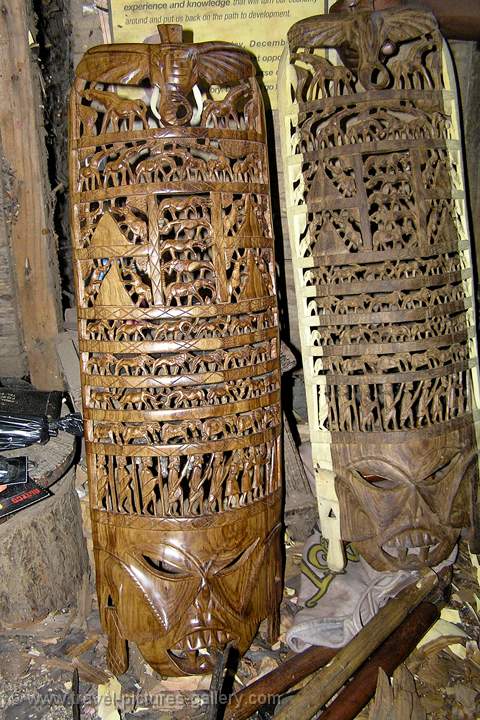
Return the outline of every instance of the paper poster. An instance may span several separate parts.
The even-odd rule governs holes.
[[[113,42],[141,42],[157,32],[157,24],[181,24],[185,30],[193,34],[194,42],[215,41],[232,42],[245,48],[255,56],[263,76],[263,82],[268,92],[272,108],[277,108],[276,95],[277,69],[279,58],[283,50],[288,30],[294,23],[304,18],[326,12],[333,0],[280,0],[170,0],[145,2],[141,0],[110,0],[111,21]]]

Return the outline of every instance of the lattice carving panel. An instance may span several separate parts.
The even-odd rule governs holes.
[[[329,562],[338,570],[343,564],[340,540],[353,540],[369,562],[378,569],[417,568],[438,563],[450,554],[461,528],[470,526],[472,484],[476,471],[475,423],[478,404],[478,379],[471,264],[455,83],[448,53],[432,15],[417,9],[372,12],[361,10],[311,18],[292,27],[282,60],[279,81],[283,152],[290,231],[322,531],[330,539]]]
[[[127,640],[136,642],[147,661],[160,673],[174,675],[212,671],[217,651],[231,641],[242,654],[249,646],[259,622],[268,616],[272,636],[278,629],[278,605],[281,595],[280,470],[279,444],[281,423],[278,325],[269,188],[262,101],[248,53],[225,43],[183,44],[178,26],[164,26],[162,44],[104,46],[89,50],[78,66],[71,101],[71,195],[84,412],[97,571],[97,585],[103,625],[109,634],[109,664],[118,674],[127,668]]]

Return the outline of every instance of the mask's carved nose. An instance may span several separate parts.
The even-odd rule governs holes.
[[[413,515],[415,523],[421,526],[425,521],[428,515],[432,513],[432,510],[424,497],[416,486],[412,491],[412,497]]]

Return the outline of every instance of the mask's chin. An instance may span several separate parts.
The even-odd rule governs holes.
[[[172,648],[167,651],[170,661],[184,674],[200,674],[212,672],[218,660],[217,651],[221,651],[227,644],[232,639],[228,633],[223,630],[213,628],[209,629],[197,630],[189,634],[176,643]]]

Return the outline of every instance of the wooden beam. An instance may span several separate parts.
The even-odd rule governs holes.
[[[478,0],[346,0],[339,0],[331,7],[330,12],[344,12],[350,10],[352,6],[356,9],[366,9],[378,11],[403,6],[421,6],[432,11],[435,15],[441,31],[446,38],[461,40],[480,40],[480,5]]]
[[[31,382],[40,389],[57,389],[63,386],[55,345],[60,323],[59,277],[55,238],[52,228],[39,90],[38,73],[32,61],[29,42],[26,0],[0,0],[0,95],[2,99],[0,110],[0,130],[5,158],[12,172],[13,182],[12,190],[18,211],[11,228],[12,261],[16,281],[18,305]]]
[[[0,349],[0,376],[21,377],[27,372],[26,358],[23,346],[23,338],[16,300],[16,284],[12,269],[11,254],[11,230],[12,222],[16,212],[16,207],[11,198],[12,175],[4,156],[0,136],[0,332],[1,336]]]

